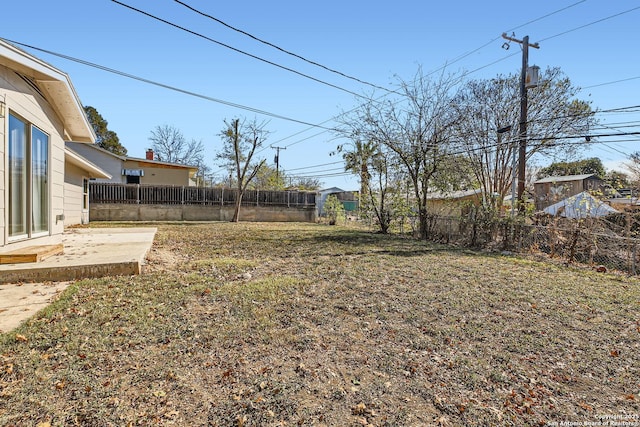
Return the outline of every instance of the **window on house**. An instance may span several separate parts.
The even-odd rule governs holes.
[[[89,181],[87,178],[83,178],[83,205],[82,209],[86,211],[87,210],[89,209]]]
[[[8,212],[8,233],[10,237],[26,237],[46,233],[49,229],[49,160],[49,136],[36,127],[10,113],[9,118],[8,170],[9,207]]]

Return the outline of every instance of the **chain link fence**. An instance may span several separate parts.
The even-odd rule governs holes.
[[[550,257],[561,259],[569,263],[575,262],[589,265],[601,269],[613,269],[636,275],[640,273],[640,224],[639,215],[621,214],[616,217],[607,217],[603,219],[589,218],[578,220],[571,220],[560,218],[541,218],[534,224],[522,224],[509,219],[485,219],[473,215],[463,218],[438,216],[434,215],[429,218],[427,238],[433,241],[461,246],[524,253],[545,254]]]

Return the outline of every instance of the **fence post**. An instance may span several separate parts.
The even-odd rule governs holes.
[[[287,191],[287,206],[289,209],[290,205],[290,191]]]
[[[220,205],[223,206],[224,206],[224,187],[222,187],[221,190],[221,194]]]
[[[140,184],[136,184],[136,203],[139,204],[141,203]]]
[[[257,188],[256,193],[256,205],[258,208],[259,204],[259,191]]]

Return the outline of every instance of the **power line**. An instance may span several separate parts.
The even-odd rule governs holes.
[[[625,136],[629,136],[640,135],[640,132],[622,132],[618,133],[595,134],[581,135],[577,135],[573,136],[569,135],[565,136],[549,137],[529,137],[528,139],[532,141],[544,141],[555,140],[574,139],[578,138],[579,139],[583,139],[590,138],[590,139],[602,137]]]
[[[467,53],[462,55],[450,62],[448,62],[442,66],[426,74],[427,77],[435,73],[444,69],[448,66],[463,59],[489,45],[502,37],[503,36],[498,36],[487,43]],[[570,5],[547,14],[510,29],[506,32],[510,32],[514,30],[538,21],[585,2],[587,0],[581,0]],[[467,76],[483,69],[491,66],[517,55],[517,53],[513,53],[472,70],[464,73],[460,77],[460,81]],[[358,106],[337,116],[335,116],[321,123],[322,124],[336,119],[336,118],[354,111],[361,107]],[[306,129],[282,139],[279,142],[310,130]],[[288,146],[299,143],[311,138],[311,137],[289,144]],[[393,93],[398,93],[394,91],[390,91]],[[313,136],[318,136],[322,133]]]
[[[481,46],[459,56],[450,62],[448,62],[442,66],[428,73],[427,76],[428,76],[446,68],[447,67],[477,52],[493,43],[501,38],[503,36],[497,36]],[[505,31],[507,33],[512,32],[518,29],[541,20],[573,7],[577,5],[585,2],[587,0],[581,0],[565,7],[554,11],[540,17],[534,19],[512,28]]]
[[[342,172],[340,173],[331,173],[327,174],[311,175],[293,175],[289,177],[293,178],[323,178],[336,177],[354,175],[350,172]]]
[[[552,117],[546,117],[534,118],[527,121],[527,124],[550,121],[567,118],[572,118],[593,116],[597,114],[610,113],[623,113],[638,112],[637,108],[640,108],[640,105],[634,105],[632,106],[622,107],[600,110],[595,110],[585,113],[577,113],[569,114],[562,116],[555,115]],[[628,123],[634,123],[633,121]]]
[[[320,123],[317,127],[324,129],[326,129],[321,132],[291,143],[285,146],[288,147],[300,143],[320,135],[328,131],[333,131],[337,129],[333,128],[328,128],[320,126],[321,125],[334,120],[341,116],[343,116],[359,109],[362,106],[358,106],[349,110],[338,115],[332,117]],[[487,64],[465,73],[458,79],[461,80],[468,75],[507,59],[517,54],[518,53],[514,53],[504,57]],[[276,143],[283,141],[292,137],[306,132],[312,128],[308,128],[303,130],[279,140]],[[377,99],[379,99],[388,95],[384,95]]]
[[[562,143],[566,145],[582,145],[587,144],[596,145],[594,144],[603,145],[621,154],[628,156],[628,153],[622,151],[610,146],[611,143],[624,142],[637,142],[627,139],[622,139],[610,141],[587,141],[587,138],[605,138],[623,136],[630,136],[637,137],[640,132],[618,132],[616,133],[606,133],[583,135],[548,137],[530,137],[529,141],[539,141],[562,140],[579,139],[582,141],[569,141]],[[503,142],[501,143],[488,144],[478,147],[468,147],[442,153],[438,157],[440,159],[456,155],[469,154],[473,152],[497,149],[499,146],[503,146],[509,144],[509,142]],[[328,173],[342,168],[331,168],[318,171],[314,171],[307,175],[291,175],[294,177],[322,177],[345,176],[351,174],[350,172],[338,173]],[[289,171],[333,165],[344,162],[334,162],[308,167],[287,170]]]
[[[312,169],[320,167],[333,165],[338,164],[343,164],[346,162],[342,161],[336,161],[338,162],[333,162],[322,164],[310,166],[300,167],[292,169],[288,169],[287,171],[294,171],[308,169]]]
[[[582,29],[601,22],[623,15],[639,9],[640,9],[640,6],[638,6],[628,10],[591,22],[551,36],[545,38],[540,40],[539,42],[543,42],[575,31]]]
[[[501,38],[503,36],[498,36],[489,42],[457,58],[453,61],[445,64],[441,67],[429,72],[426,76],[431,75],[438,71],[442,70],[448,66],[480,50],[495,41]],[[570,5],[532,20],[506,31],[509,32],[527,25],[538,21],[570,8],[586,1],[587,0],[581,0]],[[513,53],[470,71],[463,73],[459,80],[461,80],[467,76],[483,69],[491,66],[517,55],[517,53]],[[359,106],[331,118],[321,123],[323,124],[336,119],[336,118],[357,110],[361,106]],[[325,132],[321,132],[317,134],[289,144],[287,147],[304,141],[320,135]],[[311,129],[305,129],[276,142],[280,142],[310,130]],[[398,92],[392,91],[390,93],[396,93]]]
[[[368,82],[328,67],[317,62],[308,59],[302,56],[287,50],[270,42],[264,40],[247,32],[233,26],[213,16],[199,10],[179,0],[173,0],[177,3],[194,12],[221,24],[222,25],[232,30],[247,36],[257,41],[303,61],[323,69],[341,76],[375,88],[390,92],[394,92],[388,89]]]
[[[334,129],[281,115],[236,103],[215,98],[162,83],[151,80],[121,71],[84,60],[76,58],[63,54],[8,39],[0,38],[1,39],[10,43],[45,53],[84,65],[124,77],[170,90],[191,96],[240,109],[258,114],[306,125],[312,128],[319,128],[327,130],[334,130]]]
[[[345,92],[358,97],[363,97],[361,95],[349,90],[325,81],[316,78],[298,71],[249,53],[211,38],[202,34],[186,28],[161,18],[139,9],[116,0],[111,0],[111,1],[124,7],[137,12],[171,26],[229,49],[241,54],[290,72],[311,80]]]
[[[640,76],[636,76],[630,78],[622,79],[608,82],[597,84],[592,85],[581,88],[582,89],[588,89],[592,88],[597,87],[614,84],[633,80],[638,79],[640,79]]]
[[[317,171],[310,171],[309,174],[311,175],[303,175],[306,176],[311,176],[317,174],[329,172],[336,173],[338,173],[333,171],[342,171],[339,173],[345,173],[345,172],[344,168],[328,168],[330,169],[325,169]]]

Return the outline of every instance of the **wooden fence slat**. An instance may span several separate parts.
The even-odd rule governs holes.
[[[129,184],[90,182],[90,203],[122,203],[145,204],[188,204],[217,205],[234,204],[237,199],[237,191],[220,187],[206,187],[158,186],[135,184]],[[316,202],[316,193],[312,192],[286,191],[247,190],[243,196],[242,205],[285,207],[314,207]]]

